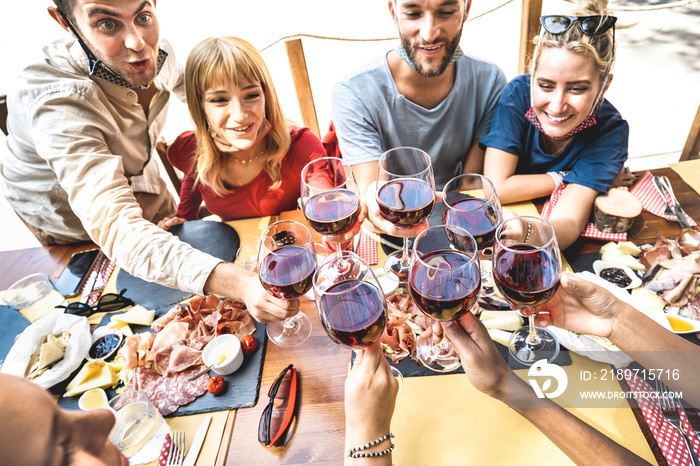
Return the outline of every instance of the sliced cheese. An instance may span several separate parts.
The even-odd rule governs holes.
[[[39,360],[39,370],[47,367],[51,364],[62,359],[64,357],[65,351],[57,343],[53,342],[48,342],[41,345]]]
[[[483,322],[485,327],[488,329],[498,329],[512,331],[519,329],[523,326],[522,318],[516,313],[512,315],[507,315],[509,316],[494,319],[490,319]]]
[[[509,340],[512,334],[513,333],[498,329],[488,329],[488,332],[492,339],[494,341],[503,345],[507,347],[509,343]]]
[[[623,253],[618,250],[607,250],[601,254],[601,260],[614,263],[620,263],[626,265],[634,270],[646,270],[645,266],[641,262],[631,255],[626,253]]]
[[[629,254],[633,256],[638,256],[642,251],[637,245],[630,241],[626,241],[618,243],[617,248],[620,252]]]
[[[154,319],[155,315],[155,310],[148,310],[140,305],[136,305],[125,313],[117,316],[113,316],[111,320],[121,322],[128,324],[133,324],[137,325],[150,326]]]
[[[106,327],[110,329],[116,330],[120,332],[125,336],[132,336],[133,332],[130,327],[128,323],[120,322],[122,321],[111,320]],[[111,318],[114,319],[114,317]]]
[[[647,314],[651,311],[658,310],[662,310],[665,308],[666,302],[653,291],[642,287],[632,289],[631,295],[635,302],[638,309]]]
[[[81,384],[86,380],[90,378],[103,369],[106,363],[100,359],[96,361],[90,361],[86,363],[76,375],[70,383],[66,386],[66,390],[68,391]]]
[[[89,390],[100,388],[106,388],[116,385],[119,379],[119,370],[116,368],[109,364],[104,364],[100,371],[83,380],[83,382],[69,389],[63,396],[65,397],[69,397],[81,394]]]

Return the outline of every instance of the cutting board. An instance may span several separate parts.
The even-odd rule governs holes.
[[[266,325],[256,322],[256,330],[253,335],[258,342],[259,347],[253,355],[245,357],[244,362],[240,369],[230,375],[223,376],[226,381],[226,389],[220,394],[215,396],[208,392],[196,399],[190,404],[181,406],[173,413],[165,417],[172,417],[249,407],[255,406],[257,402],[261,384],[262,367],[266,350]],[[57,404],[67,409],[78,409],[78,396],[67,398],[60,397]],[[51,391],[56,394],[65,394],[65,387],[78,371],[77,371],[64,382],[52,388]],[[136,333],[151,331],[150,327],[131,325],[132,330]],[[106,315],[100,325],[101,326],[108,324],[111,316],[121,314],[116,313]],[[109,400],[117,394],[112,388],[106,390]],[[212,370],[210,376],[216,375]]]
[[[239,236],[232,227],[224,223],[200,220],[186,222],[173,227],[169,231],[183,241],[204,252],[228,262],[233,262],[240,244]],[[175,304],[193,295],[190,293],[167,287],[137,278],[122,269],[118,272],[116,283],[116,290],[128,289],[125,296],[148,309],[156,311],[156,317],[163,315]]]

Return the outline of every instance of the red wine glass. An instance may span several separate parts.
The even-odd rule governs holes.
[[[494,277],[496,285],[501,293],[508,302],[521,308],[532,308],[535,313],[537,307],[547,302],[556,292],[559,286],[562,269],[560,253],[554,229],[547,221],[537,217],[522,216],[507,219],[497,228],[494,250]],[[554,334],[547,329],[534,327],[534,314],[528,318],[528,326],[521,328],[513,333],[509,341],[509,350],[513,357],[524,365],[531,365],[540,360],[545,359],[549,362],[553,361],[559,353],[560,345]]]
[[[376,181],[376,198],[382,217],[395,225],[399,229],[412,229],[426,222],[432,212],[435,202],[434,191],[435,187],[432,164],[429,155],[420,149],[409,147],[398,147],[387,151],[379,158]],[[401,282],[405,282],[408,276],[410,265],[410,251],[408,238],[404,238],[402,250],[389,254],[384,263],[384,267],[387,273],[395,273]]]
[[[314,277],[313,284],[319,318],[326,333],[333,342],[343,347],[357,350],[367,348],[380,339],[385,329],[388,318],[385,295],[377,278],[366,261],[353,252],[347,252],[343,258],[330,257],[319,267]],[[392,366],[391,370],[401,385],[403,378],[399,370]],[[340,268],[334,263],[340,260],[348,262],[350,266]]]
[[[301,207],[308,224],[317,232],[322,235],[328,240],[337,244],[337,254],[342,259],[342,251],[341,244],[350,240],[359,232],[360,198],[359,190],[351,166],[338,157],[324,157],[309,162],[303,169],[301,175]],[[347,265],[341,261],[337,261],[337,265]]]
[[[444,224],[458,226],[466,230],[475,238],[481,257],[482,285],[481,296],[493,296],[495,292],[492,281],[492,265],[491,259],[495,232],[502,221],[501,205],[494,186],[490,179],[478,174],[464,174],[451,179],[443,189],[443,199],[442,212]]]
[[[269,294],[281,299],[298,299],[311,289],[317,262],[313,239],[307,227],[298,222],[286,220],[274,223],[265,230],[261,238],[258,255],[258,276],[263,286]],[[303,312],[298,312],[294,317],[288,318],[281,322],[272,322],[267,324],[267,334],[270,340],[280,346],[296,346],[307,340],[311,332],[311,321]]]
[[[457,226],[439,225],[427,229],[419,234],[415,240],[410,272],[409,288],[413,301],[427,317],[440,321],[452,321],[460,318],[470,311],[476,302],[481,286],[481,276],[477,244],[474,238],[465,230]],[[430,339],[418,339],[416,352],[419,359],[426,367],[437,372],[448,372],[457,369],[461,364],[451,343],[446,337],[437,344]]]

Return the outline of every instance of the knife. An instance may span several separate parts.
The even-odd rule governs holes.
[[[211,415],[207,415],[203,420],[197,431],[193,440],[191,444],[182,466],[194,466],[199,454],[208,430],[211,420]]]

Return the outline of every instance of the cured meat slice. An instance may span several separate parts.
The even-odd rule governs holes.
[[[161,377],[154,385],[148,397],[159,412],[160,412],[163,417],[176,411],[179,405],[173,402],[171,398],[168,396],[169,386],[170,385],[169,378],[165,377]]]
[[[169,359],[169,363],[167,367],[167,373],[170,374],[183,371],[192,366],[195,365],[199,366],[202,362],[201,356],[203,352],[184,345],[180,345],[172,348]]]

